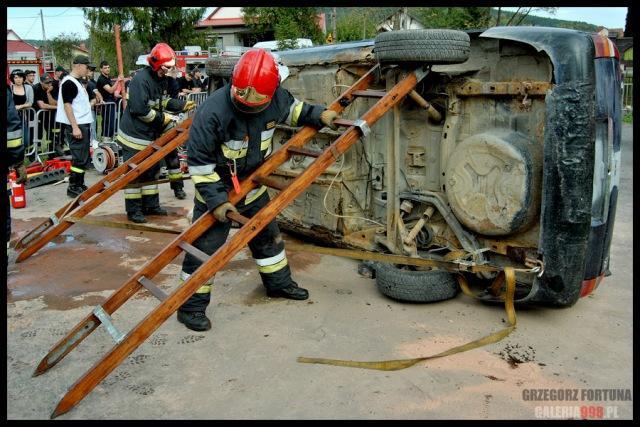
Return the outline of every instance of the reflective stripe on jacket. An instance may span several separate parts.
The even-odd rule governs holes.
[[[272,151],[272,140],[276,125],[282,123],[292,126],[308,125],[321,128],[320,114],[326,109],[322,106],[305,103],[296,99],[286,90],[280,87],[276,90],[272,102],[264,111],[252,114],[238,112],[233,105],[230,96],[230,85],[228,84],[213,92],[198,108],[189,131],[189,138],[187,142],[187,160],[191,177],[195,185],[197,199],[205,203],[210,210],[228,200],[227,191],[232,188],[230,170],[234,163],[239,180],[246,178]],[[252,195],[256,199],[265,189],[259,189]]]

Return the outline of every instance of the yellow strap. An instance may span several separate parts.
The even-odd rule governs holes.
[[[466,251],[462,250],[453,250],[446,255],[441,259],[444,261],[451,261],[459,258],[463,258],[467,253]]]
[[[467,351],[489,344],[497,342],[510,334],[516,328],[516,318],[514,306],[515,280],[515,272],[513,268],[509,267],[505,267],[503,272],[500,272],[496,280],[502,276],[505,276],[502,280],[506,280],[507,288],[505,296],[505,307],[510,325],[506,328],[500,331],[460,346],[457,346],[435,355],[410,359],[405,359],[370,362],[317,358],[298,357],[297,361],[301,363],[306,363],[325,364],[338,366],[382,370],[386,371],[399,370],[410,367],[422,361],[442,357]],[[462,276],[458,276],[462,278],[459,282],[464,293],[476,297],[470,291],[466,282]]]

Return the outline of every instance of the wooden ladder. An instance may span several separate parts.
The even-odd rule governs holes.
[[[147,170],[159,162],[168,154],[186,141],[188,137],[187,131],[191,124],[193,118],[188,118],[176,127],[167,132],[144,149],[122,164],[56,212],[50,217],[21,238],[16,244],[16,250],[22,250],[15,262],[20,262],[28,258],[57,236],[73,225],[76,220],[85,216],[114,194],[120,190]],[[69,221],[64,219],[69,217]]]
[[[229,200],[234,206],[245,197],[248,192],[260,185],[271,185],[281,191],[269,203],[251,218],[230,212],[226,217],[241,224],[241,228],[210,257],[191,244],[215,223],[212,212],[204,214],[130,278],[101,305],[97,307],[50,350],[37,367],[34,376],[42,374],[54,366],[102,323],[116,342],[113,348],[68,390],[50,416],[54,418],[69,411],[146,339],[200,287],[231,260],[238,252],[362,136],[368,134],[370,126],[401,101],[428,72],[428,67],[421,67],[409,72],[389,92],[365,91],[374,81],[380,65],[376,65],[328,107],[339,113],[357,97],[374,96],[380,99],[357,121],[339,120],[338,125],[348,127],[323,153],[304,149],[303,145],[319,131],[315,128],[303,127],[279,150],[275,152],[241,184],[240,192],[230,191]],[[126,335],[118,331],[112,323],[110,315],[142,288],[149,290],[161,302]],[[204,263],[168,296],[151,279],[182,252],[188,252]],[[296,178],[286,186],[277,183],[269,177],[293,155],[304,155],[315,157],[315,161]]]

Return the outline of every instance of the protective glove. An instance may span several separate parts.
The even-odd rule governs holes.
[[[187,112],[196,108],[197,105],[196,105],[195,101],[189,100],[189,102],[188,100],[183,108],[183,112]]]
[[[238,212],[234,205],[233,206],[230,202],[226,202],[218,206],[213,210],[213,214],[217,221],[223,222],[227,222],[229,220],[226,216],[227,212],[232,211],[235,213],[239,213]]]
[[[26,167],[23,162],[22,162],[13,166],[15,170],[16,174],[16,181],[14,181],[18,184],[26,183],[28,178],[27,170]]]
[[[320,117],[320,121],[326,126],[330,127],[331,129],[336,130],[337,126],[333,123],[336,118],[337,118],[338,114],[337,112],[329,109],[325,109],[321,114]]]
[[[167,113],[163,113],[163,127],[165,127],[171,123],[175,121],[173,116]]]

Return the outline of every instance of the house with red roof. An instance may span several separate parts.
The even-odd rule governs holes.
[[[259,41],[274,40],[274,31],[269,31],[259,36],[254,35],[245,24],[243,18],[242,7],[216,7],[209,16],[197,23],[196,29],[201,31],[210,30],[214,35],[215,39],[211,41],[211,47],[215,46],[221,49],[224,49],[230,46],[237,46],[250,47]],[[323,34],[326,30],[325,13],[318,14],[318,22]]]
[[[44,72],[41,50],[31,44],[24,41],[12,30],[8,28],[7,33],[7,66],[6,70],[7,78],[13,69],[32,70],[36,72],[36,82],[39,81],[39,75]]]

